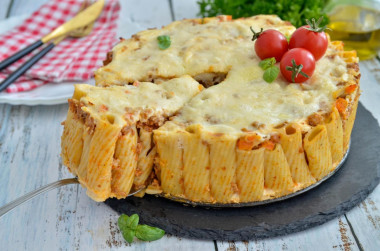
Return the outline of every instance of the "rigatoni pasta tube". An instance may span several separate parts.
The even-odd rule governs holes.
[[[264,170],[265,188],[268,188],[274,191],[276,195],[282,195],[286,194],[290,192],[294,186],[289,167],[284,153],[280,144],[276,144],[274,149],[272,150],[265,149],[264,160]]]
[[[79,120],[75,118],[73,111],[69,109],[66,120],[64,123],[64,128],[61,140],[62,156],[63,164],[67,166],[71,172],[75,175],[77,175],[77,170],[80,163],[83,147],[83,138],[82,140],[83,132],[83,123]]]
[[[236,157],[235,151],[236,143],[236,139],[232,137],[213,135],[209,134],[206,138],[207,143],[209,143],[210,149],[210,176],[211,196],[217,201],[223,203],[230,202],[234,200],[237,195],[233,188],[237,188],[235,183]]]
[[[135,126],[131,126],[127,132],[122,135],[117,139],[114,157],[115,160],[112,167],[112,172],[111,187],[112,197],[115,197],[119,199],[127,197],[130,191],[134,179],[137,162],[137,131]]]
[[[88,127],[84,126],[83,129],[82,139],[83,141],[83,148],[80,163],[78,167],[76,175],[78,176],[78,178],[79,182],[86,186],[87,180],[87,171],[90,155],[89,155],[92,138],[93,135]]]
[[[152,132],[146,130],[142,128],[140,128],[139,133],[139,139],[138,139],[141,149],[138,158],[137,166],[135,174],[134,182],[133,182],[136,189],[138,189],[145,186],[145,183],[151,173],[153,166],[154,158],[156,153],[156,149],[154,147],[152,150]]]
[[[111,196],[111,173],[116,142],[121,129],[118,125],[111,124],[107,121],[98,121],[96,123],[96,127],[92,137],[88,154],[88,159],[86,183],[87,191],[90,197],[97,201],[103,201]]]
[[[185,191],[184,191],[187,198],[191,200],[208,202],[211,201],[210,186],[210,174],[209,151],[209,147],[206,143],[202,142],[201,135],[196,133],[192,133],[186,132],[184,135],[184,153],[183,157],[184,165],[183,175]]]
[[[262,198],[264,189],[264,148],[261,148],[253,150],[244,150],[236,149],[236,182],[239,190],[239,194],[240,202],[247,202],[260,200]]]
[[[331,113],[327,119],[325,124],[327,131],[329,142],[331,148],[332,162],[335,167],[342,159],[343,157],[343,131],[342,122],[338,111],[335,106],[333,109]]]
[[[156,148],[159,158],[159,164],[161,175],[161,187],[164,192],[176,196],[183,196],[184,193],[183,188],[182,172],[183,170],[183,138],[180,132],[170,132],[157,130],[154,135],[154,140],[156,144]]]
[[[308,167],[305,157],[302,142],[302,134],[300,128],[295,125],[289,125],[282,129],[280,134],[281,146],[283,150],[290,169],[291,175],[294,182],[299,186],[304,187],[311,184],[315,182],[314,178],[311,174]]]
[[[304,142],[304,146],[309,164],[309,168],[311,173],[316,180],[319,180],[325,176],[334,169],[332,163],[332,157],[326,127],[323,125],[318,125],[312,129],[305,135]]]
[[[351,112],[348,117],[344,125],[343,140],[343,147],[344,152],[346,152],[348,148],[349,143],[352,130],[356,116],[357,109],[358,103],[358,93],[357,96],[355,99]]]

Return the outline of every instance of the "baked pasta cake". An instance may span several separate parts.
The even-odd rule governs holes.
[[[87,189],[88,195],[96,201],[103,201],[110,197],[125,198],[131,190],[145,188],[139,195],[159,193],[196,202],[219,203],[234,203],[259,201],[284,196],[314,184],[333,171],[342,159],[348,147],[360,93],[358,59],[355,51],[344,51],[342,42],[330,41],[325,55],[316,63],[315,72],[307,81],[301,84],[289,83],[281,76],[269,84],[262,79],[263,71],[259,66],[260,61],[253,48],[250,29],[275,29],[289,37],[296,28],[274,15],[261,15],[233,20],[227,16],[177,21],[161,29],[153,29],[140,32],[126,40],[121,40],[108,55],[104,66],[95,72],[96,87],[77,84],[69,109],[62,138],[62,161]],[[171,37],[171,46],[164,50],[159,48],[156,38],[163,35]]]

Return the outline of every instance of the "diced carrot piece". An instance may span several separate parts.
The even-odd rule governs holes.
[[[335,105],[341,115],[345,120],[346,117],[346,109],[348,104],[346,100],[342,98],[338,98],[336,101]]]
[[[275,147],[275,143],[269,140],[262,143],[262,145],[263,147],[269,150],[273,150]]]
[[[357,88],[357,85],[355,84],[351,85],[350,85],[345,88],[345,93],[350,94],[354,92]]]
[[[256,144],[257,146],[258,141],[261,137],[255,134],[251,134],[242,137],[237,141],[237,145],[238,149],[243,150],[251,150]]]

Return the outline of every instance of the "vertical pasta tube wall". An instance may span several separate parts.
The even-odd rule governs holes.
[[[233,137],[208,135],[206,140],[210,146],[210,176],[211,196],[219,202],[223,203],[230,202],[237,199],[237,191],[234,189],[237,188],[235,179],[236,161],[235,163],[236,158],[235,151],[236,143],[236,139],[232,138]]]
[[[207,143],[203,142],[200,135],[196,133],[192,133],[186,132],[184,135],[184,153],[183,157],[184,163],[183,177],[184,181],[185,193],[186,197],[192,200],[201,201],[211,201],[210,186],[210,174],[209,151],[209,147]]]
[[[108,122],[102,121],[98,121],[89,146],[87,172],[85,181],[87,189],[87,193],[95,200],[103,201],[111,195],[111,173],[116,142],[121,129],[119,126],[109,124]]]
[[[315,182],[314,178],[310,172],[305,158],[304,151],[302,143],[302,135],[301,131],[297,126],[293,125],[289,125],[282,129],[280,134],[281,142],[281,146],[283,150],[290,169],[291,175],[293,180],[295,184],[301,187],[304,187]]]
[[[137,131],[135,126],[131,126],[131,128],[124,134],[119,137],[116,143],[114,158],[115,159],[112,168],[112,174],[111,187],[112,197],[120,198],[124,198],[128,195],[132,185],[135,174],[135,171],[137,163]]]
[[[343,131],[342,122],[338,111],[334,106],[333,109],[325,124],[327,131],[329,142],[331,148],[332,160],[333,165],[335,166],[342,160],[343,156]]]
[[[274,149],[272,150],[265,149],[264,162],[264,170],[265,188],[272,190],[277,195],[283,195],[289,193],[292,189],[294,185],[292,180],[290,171],[288,163],[287,163],[285,155],[280,144],[276,144]]]
[[[158,165],[160,166],[161,174],[161,186],[164,192],[172,195],[179,196],[183,196],[184,193],[183,188],[183,181],[182,177],[183,165],[183,136],[176,132],[155,131],[154,138],[156,145],[157,152],[159,157],[159,161]]]
[[[64,124],[64,128],[63,133],[61,140],[62,155],[63,164],[67,166],[74,175],[77,175],[77,170],[80,163],[81,155],[82,155],[83,143],[82,137],[83,135],[83,124],[79,120],[75,119],[75,115],[71,109],[69,109],[66,120]]]
[[[335,168],[332,165],[332,157],[326,127],[323,125],[318,125],[311,130],[305,135],[304,142],[304,148],[306,152],[309,164],[309,168],[313,177],[317,180],[319,180],[325,176]]]
[[[344,153],[345,152],[346,152],[348,148],[349,143],[352,130],[356,116],[357,109],[358,103],[358,97],[356,97],[356,99],[353,104],[351,112],[348,117],[344,125],[343,140]]]
[[[240,202],[246,202],[259,200],[262,198],[264,190],[264,148],[260,148],[255,150],[249,150],[249,151],[237,149],[236,152],[236,158],[237,162],[236,169],[236,181],[239,191],[240,198]]]

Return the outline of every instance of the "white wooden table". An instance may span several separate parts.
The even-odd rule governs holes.
[[[348,213],[323,225],[304,231],[282,237],[246,242],[229,242],[206,240],[195,240],[166,235],[161,240],[153,242],[143,242],[137,241],[130,245],[124,241],[117,227],[118,214],[102,203],[96,203],[87,197],[84,190],[79,185],[69,185],[42,195],[20,206],[6,215],[0,218],[0,250],[119,250],[123,249],[150,250],[302,250],[380,250],[380,189],[379,185],[368,198]],[[51,182],[72,176],[62,165],[60,157],[60,137],[62,130],[60,122],[64,120],[68,107],[64,104],[52,106],[22,106],[0,105],[0,205],[3,205],[34,189]],[[195,17],[198,8],[195,0],[120,0],[122,6],[120,22],[125,29],[125,38],[134,33],[150,27],[159,27],[178,19]],[[361,82],[363,93],[360,100],[369,111],[380,121],[380,64],[378,59],[360,63],[362,78]],[[0,0],[0,19],[31,13],[47,0]]]

